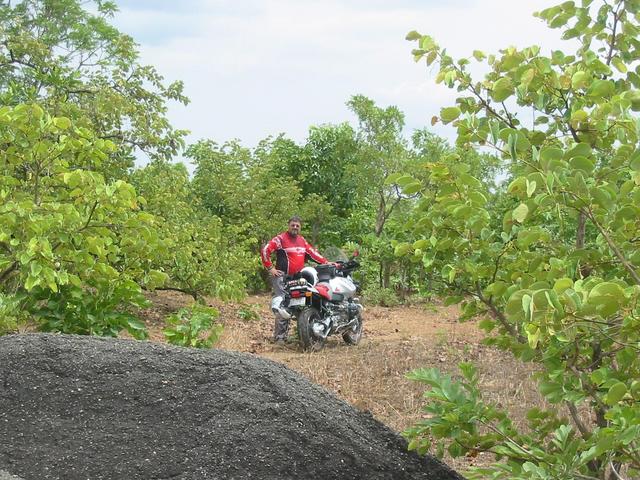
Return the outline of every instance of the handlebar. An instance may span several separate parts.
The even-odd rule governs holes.
[[[342,261],[338,261],[334,263],[336,263],[336,268],[343,271],[346,270],[352,270],[356,268],[360,265],[357,261],[353,260],[350,260],[346,262]]]

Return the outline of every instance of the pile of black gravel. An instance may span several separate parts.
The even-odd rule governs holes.
[[[244,479],[316,478],[321,479],[458,479],[463,478],[436,460],[408,453],[403,439],[369,415],[359,411],[285,366],[250,355],[216,350],[193,350],[145,342],[62,335],[31,334],[0,337],[0,479]]]

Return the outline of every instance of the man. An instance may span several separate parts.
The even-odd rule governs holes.
[[[275,315],[274,342],[281,344],[286,340],[289,326],[290,313],[281,306],[284,299],[284,282],[285,276],[293,276],[304,268],[307,254],[313,260],[321,264],[330,263],[322,256],[299,234],[302,222],[299,216],[293,216],[288,220],[288,230],[276,236],[267,243],[261,251],[261,259],[265,268],[269,270],[273,294],[271,306]],[[276,262],[275,267],[271,261],[271,254],[276,251]]]

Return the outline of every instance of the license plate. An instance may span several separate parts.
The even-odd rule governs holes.
[[[301,297],[297,298],[291,298],[289,301],[289,305],[290,307],[295,306],[305,305],[306,301],[306,298],[304,297]]]

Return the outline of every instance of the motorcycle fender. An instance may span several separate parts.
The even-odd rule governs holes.
[[[322,297],[328,300],[331,300],[331,294],[327,285],[321,284],[317,284],[316,287],[317,293]]]

